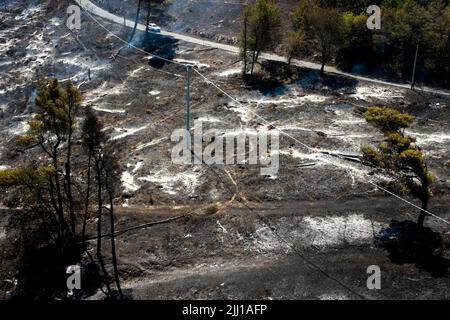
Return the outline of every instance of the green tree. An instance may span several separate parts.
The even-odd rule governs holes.
[[[254,70],[254,66],[263,50],[273,49],[279,43],[279,30],[281,23],[278,6],[272,0],[257,0],[255,4],[244,10],[243,23],[241,33],[241,41],[240,45],[242,54],[246,55],[246,51],[250,51],[251,66],[250,70],[250,74],[253,74]]]
[[[136,10],[135,23],[132,32],[128,41],[129,42],[131,42],[133,39],[137,29],[137,27],[139,23],[140,12],[141,8],[142,0],[138,0],[137,11]],[[120,53],[120,50],[119,51]]]
[[[97,187],[96,193],[97,201],[97,233],[96,256],[102,271],[105,285],[109,294],[112,293],[107,270],[102,251],[103,225],[103,211],[109,212],[111,245],[111,250],[114,278],[119,296],[123,296],[121,289],[117,260],[115,240],[114,211],[114,200],[116,193],[120,171],[115,152],[112,147],[106,145],[106,138],[102,130],[103,125],[89,107],[86,111],[85,120],[82,127],[82,137],[83,145],[88,155],[88,162],[87,179],[83,225],[83,239],[86,226],[86,221],[88,216],[91,196],[91,170],[94,173]]]
[[[336,9],[330,8],[321,8],[312,11],[311,23],[312,23],[311,27],[312,35],[318,44],[320,54],[321,68],[321,75],[323,75],[326,63],[330,61],[339,47],[342,43],[343,30],[342,29],[343,23],[341,14]]]
[[[60,220],[61,225],[64,229],[67,225],[64,217],[67,210],[70,218],[69,223],[71,235],[75,237],[76,220],[72,189],[71,173],[72,139],[73,131],[75,124],[75,116],[79,108],[81,100],[81,94],[77,88],[68,80],[62,88],[56,79],[52,80],[42,79],[38,83],[38,94],[36,100],[36,104],[40,110],[36,116],[29,122],[30,130],[24,135],[18,138],[17,145],[27,148],[39,146],[51,160],[51,164],[54,170],[54,175],[50,185],[52,204]],[[66,144],[67,148],[61,148],[64,141]],[[63,153],[65,149],[65,159],[64,161]]]
[[[292,59],[297,56],[301,53],[302,46],[304,42],[304,33],[301,31],[293,31],[289,34],[288,38],[288,42],[286,50],[286,52],[288,59],[288,70],[290,70],[291,64]]]
[[[111,146],[106,146],[106,139],[102,131],[102,125],[90,108],[86,112],[86,118],[82,126],[81,140],[88,160],[86,165],[81,161],[74,171],[72,167],[72,141],[76,135],[76,117],[81,101],[81,95],[78,89],[68,82],[61,86],[57,80],[41,79],[38,84],[38,94],[36,100],[39,111],[29,122],[30,130],[18,139],[18,146],[26,150],[38,146],[47,157],[24,158],[26,165],[22,168],[0,171],[0,189],[5,191],[5,204],[20,211],[20,249],[18,253],[20,259],[19,276],[20,288],[27,294],[33,293],[40,298],[54,295],[58,291],[65,291],[65,266],[81,262],[81,253],[85,248],[85,240],[86,224],[90,206],[92,184],[97,183],[97,259],[103,271],[105,283],[109,293],[112,293],[101,249],[102,241],[102,215],[104,210],[109,211],[111,238],[111,250],[114,278],[120,297],[122,297],[117,262],[114,232],[114,202],[119,168]],[[83,190],[83,186],[73,181],[83,181],[82,173],[87,172],[85,195],[77,190]],[[85,211],[80,236],[76,217]],[[92,171],[96,179],[91,178]],[[84,209],[80,205],[84,200]],[[46,293],[40,293],[44,287]],[[8,189],[13,191],[7,194]]]
[[[343,13],[343,38],[342,47],[337,51],[336,62],[337,66],[344,70],[355,71],[355,67],[360,66],[369,69],[374,66],[373,41],[373,32],[366,27],[367,15],[363,14],[356,15],[356,14],[349,12]]]
[[[87,108],[85,112],[85,118],[82,127],[82,144],[88,156],[86,180],[86,191],[84,201],[84,214],[83,218],[81,238],[84,240],[85,236],[87,220],[89,216],[89,211],[91,195],[92,175],[92,169],[94,156],[98,154],[101,149],[103,144],[106,140],[105,136],[102,130],[103,126],[96,116],[91,108]]]
[[[308,45],[315,49],[320,53],[321,71],[321,75],[323,75],[325,66],[334,56],[339,47],[343,42],[343,35],[344,31],[343,27],[344,23],[341,13],[337,9],[329,7],[321,7],[318,1],[312,0],[304,0],[299,3],[292,16],[292,21],[294,32],[299,32],[306,38]]]
[[[385,174],[393,178],[390,188],[398,192],[411,195],[421,200],[422,204],[418,220],[418,225],[422,227],[424,223],[429,200],[432,196],[430,185],[435,181],[435,177],[428,169],[425,156],[421,150],[415,143],[415,139],[405,134],[405,129],[412,125],[415,118],[411,115],[400,112],[394,109],[382,107],[371,107],[364,115],[367,122],[373,125],[377,128],[384,134],[385,138],[376,148],[371,146],[363,146],[361,149],[363,162],[377,168]]]

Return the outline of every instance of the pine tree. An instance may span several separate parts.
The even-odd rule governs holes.
[[[383,173],[392,177],[392,181],[389,187],[395,191],[411,195],[421,200],[422,204],[418,220],[418,224],[421,228],[424,224],[429,200],[432,196],[431,185],[435,180],[435,176],[429,171],[424,153],[421,150],[415,143],[415,139],[405,134],[404,130],[413,124],[414,116],[400,112],[392,108],[378,107],[371,107],[364,115],[367,122],[373,125],[377,128],[384,134],[385,138],[376,148],[371,146],[363,146],[361,150],[363,162],[379,169]]]

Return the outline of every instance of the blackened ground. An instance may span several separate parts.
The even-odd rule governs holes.
[[[2,21],[0,52],[0,168],[23,166],[31,162],[39,164],[47,160],[36,150],[18,154],[14,147],[15,139],[27,130],[27,122],[37,111],[34,101],[38,75],[74,80],[83,92],[85,106],[92,106],[106,126],[105,131],[120,155],[122,188],[117,203],[117,230],[186,213],[195,213],[189,218],[123,234],[117,238],[121,274],[127,293],[135,298],[352,298],[359,297],[312,267],[305,265],[291,246],[296,247],[328,274],[362,294],[372,298],[448,298],[448,276],[436,277],[435,266],[399,265],[391,262],[385,252],[372,246],[373,234],[394,219],[416,219],[418,211],[395,199],[383,197],[383,193],[366,182],[369,178],[381,183],[385,180],[370,168],[322,153],[357,153],[363,144],[376,144],[382,136],[364,121],[362,114],[367,107],[374,105],[390,106],[417,115],[417,120],[408,133],[414,136],[427,157],[430,168],[438,177],[429,211],[449,220],[448,198],[450,185],[450,112],[448,98],[359,82],[341,77],[320,77],[310,70],[296,69],[292,78],[287,78],[279,64],[257,66],[257,79],[249,83],[240,78],[241,66],[237,56],[217,50],[166,39],[156,46],[154,40],[149,49],[182,61],[189,61],[243,104],[230,100],[195,74],[191,80],[192,119],[202,119],[205,129],[271,131],[254,113],[262,116],[293,137],[321,151],[315,154],[283,135],[280,139],[280,170],[276,176],[261,176],[259,166],[195,166],[181,166],[172,164],[170,136],[174,129],[184,127],[184,102],[185,68],[168,63],[150,64],[147,56],[128,48],[83,14],[82,30],[75,35],[68,31],[64,24],[68,2],[60,1],[41,2],[21,1],[12,3],[1,13]],[[0,230],[1,268],[6,271],[1,289],[4,293],[14,287],[14,252],[10,250],[16,234]],[[367,266],[378,264],[382,270],[382,291],[369,292],[365,286]],[[127,40],[131,31],[99,19],[112,32]],[[448,227],[428,218],[427,224],[448,239]],[[74,149],[76,167],[86,161],[78,144]],[[438,267],[447,266],[446,260],[437,261]],[[242,204],[250,200],[251,212]],[[137,32],[136,40],[144,36]],[[256,214],[266,218],[262,222]],[[448,247],[444,257],[448,260]]]
[[[204,208],[157,209],[126,208],[118,216],[118,229],[124,229],[135,224],[159,221],[192,210],[198,212],[189,219],[136,230],[117,236],[119,261],[126,294],[134,299],[361,299],[448,299],[450,281],[448,277],[449,259],[449,231],[430,220],[432,226],[446,235],[446,250],[443,257],[425,264],[411,263],[400,264],[392,262],[385,251],[373,246],[373,235],[383,226],[387,226],[392,218],[405,219],[410,210],[394,201],[383,198],[375,198],[369,207],[367,199],[340,202],[278,202],[259,204],[250,203],[251,210],[241,204],[233,205],[214,215],[206,215]],[[367,269],[371,264],[381,268],[382,290],[367,290]],[[438,212],[449,212],[448,199],[437,199],[431,209]],[[102,298],[101,293],[92,298]]]

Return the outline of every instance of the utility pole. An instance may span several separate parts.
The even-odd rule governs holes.
[[[185,119],[186,125],[186,135],[185,140],[187,144],[188,149],[191,150],[191,145],[190,140],[191,142],[190,131],[190,80],[191,66],[187,65],[186,68],[187,73],[186,82],[186,108],[185,112],[186,120]]]
[[[416,69],[417,62],[418,56],[419,44],[418,42],[416,48],[414,64],[412,77],[411,90],[414,90],[415,81]]]

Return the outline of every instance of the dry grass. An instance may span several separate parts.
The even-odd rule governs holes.
[[[221,210],[222,209],[222,205],[215,203],[216,204],[211,204],[207,206],[204,210],[204,214],[208,216],[211,215],[215,214]]]

